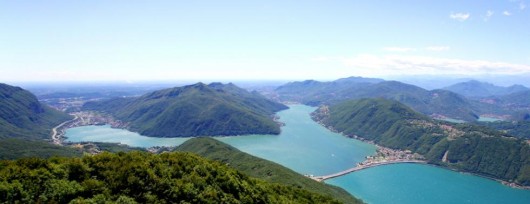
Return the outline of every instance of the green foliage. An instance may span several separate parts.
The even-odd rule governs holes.
[[[239,172],[220,163],[210,161],[190,153],[165,153],[157,155],[139,152],[111,154],[106,153],[80,158],[54,158],[46,160],[33,158],[29,158],[12,161],[0,161],[0,196],[2,202],[41,203],[151,203],[305,203],[339,203],[330,197],[323,196],[300,189],[278,184],[272,184],[261,180],[250,178]]]
[[[530,139],[530,121],[497,121],[493,122],[476,122],[477,125],[489,127],[506,133],[515,137],[520,138],[526,139]]]
[[[53,127],[67,120],[71,119],[71,116],[55,110],[41,104],[33,94],[19,87],[15,87],[0,83],[0,138],[18,138],[37,139],[48,138]]]
[[[91,153],[93,149],[97,149],[99,151],[118,152],[141,151],[147,151],[142,148],[129,147],[129,146],[113,143],[83,143],[84,148],[76,148],[68,146],[61,146],[48,143],[44,141],[37,141],[12,138],[8,138],[6,139],[0,139],[0,160],[10,160],[31,157],[43,158],[58,157],[79,157],[86,153]]]
[[[138,98],[122,98],[99,102],[86,103],[84,109],[100,111],[110,113],[119,119],[130,123],[130,129],[144,135],[150,136],[167,137],[198,136],[235,135],[252,134],[278,134],[280,130],[279,125],[272,120],[273,113],[288,107],[281,104],[273,102],[256,93],[250,93],[231,84],[224,85],[219,83],[213,83],[209,85],[200,83],[193,85],[162,90],[146,94]]]
[[[133,147],[126,145],[118,143],[97,142],[92,143],[101,151],[113,152],[116,153],[121,152],[140,151],[146,151],[146,149],[138,147]]]
[[[530,164],[530,145],[526,141],[514,138],[506,134],[492,129],[469,124],[455,124],[433,120],[412,110],[398,102],[381,99],[363,99],[354,101],[348,101],[329,107],[329,114],[324,114],[321,108],[314,113],[314,117],[325,124],[347,135],[356,135],[373,141],[384,146],[398,149],[409,150],[425,155],[429,162],[448,167],[514,182],[524,185],[530,185],[528,168]],[[445,154],[447,154],[446,161],[442,161]]]
[[[361,203],[361,201],[354,198],[347,192],[340,188],[315,181],[306,177],[278,164],[256,157],[240,151],[238,149],[214,139],[205,137],[201,137],[199,138],[194,138],[187,141],[176,148],[177,151],[191,152],[209,159],[215,160],[226,164],[231,167],[236,169],[252,177],[263,179],[269,182],[281,184],[303,189],[332,197],[344,203]]]
[[[514,93],[501,97],[501,101],[506,105],[510,106],[523,106],[527,107],[530,106],[530,90],[526,90],[528,91],[523,91]]]
[[[47,143],[42,141],[29,141],[21,139],[7,138],[9,139],[0,139],[0,160],[9,159],[15,159],[27,157],[32,157],[47,158],[55,156],[72,157],[82,156],[82,151],[68,147],[64,147]]]

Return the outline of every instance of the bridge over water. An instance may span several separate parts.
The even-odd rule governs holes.
[[[392,161],[377,162],[366,164],[359,164],[355,167],[336,173],[328,175],[320,176],[313,176],[309,177],[320,182],[329,179],[337,177],[353,172],[373,167],[385,165],[401,163],[426,163],[426,161],[418,160],[394,160]]]

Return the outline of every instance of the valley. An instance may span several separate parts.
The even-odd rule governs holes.
[[[511,194],[512,190],[501,190],[508,186],[524,188],[527,183],[525,169],[528,156],[524,156],[528,149],[527,141],[515,138],[524,138],[524,125],[509,127],[507,121],[514,116],[504,117],[504,121],[487,122],[498,116],[494,114],[481,114],[476,122],[453,123],[438,121],[433,119],[448,119],[446,115],[436,114],[426,115],[417,112],[396,101],[383,99],[362,99],[355,101],[346,98],[333,102],[323,102],[318,108],[297,104],[300,101],[292,100],[287,108],[269,100],[255,92],[251,93],[232,84],[213,83],[208,85],[199,83],[186,86],[149,92],[141,96],[91,100],[81,106],[75,105],[79,111],[68,112],[74,118],[63,122],[50,129],[52,144],[68,144],[64,148],[94,154],[100,154],[105,151],[116,151],[147,150],[156,153],[178,149],[196,136],[211,136],[236,148],[260,158],[268,159],[319,182],[332,183],[362,172],[404,164],[414,164],[408,168],[416,169],[426,164],[433,164],[439,167],[474,173],[479,176],[498,180],[497,187],[492,187]],[[214,114],[208,114],[200,120],[195,121],[197,126],[203,123],[212,123],[212,119],[241,117],[240,113],[251,113],[247,116],[268,118],[258,121],[275,124],[279,131],[236,134],[225,132],[200,133],[145,135],[132,126],[139,117],[143,123],[165,123],[158,119],[154,122],[148,122],[155,116],[161,116],[165,110],[178,110],[178,105],[173,108],[167,107],[182,101],[223,101],[219,104],[206,103],[199,110],[214,110]],[[361,194],[356,190],[349,190],[351,185],[339,184],[352,195],[366,198],[377,191],[367,192]],[[527,189],[515,194],[514,202],[525,201]],[[225,102],[236,103],[238,107],[246,107],[245,112],[238,109],[225,109]],[[512,128],[511,132],[497,132],[492,129],[481,129],[472,124],[487,126],[500,130]],[[465,138],[464,145],[476,145],[471,152],[462,152],[462,138]],[[337,81],[348,84],[352,81],[363,81],[363,78],[348,78]],[[280,100],[282,95],[276,92],[268,98]],[[392,81],[389,86],[403,87],[405,85]],[[498,147],[490,146],[480,140],[495,142]],[[481,166],[474,163],[477,158],[477,154],[482,161]],[[154,133],[157,127],[143,126]],[[467,194],[481,194],[482,190],[478,189]],[[237,116],[227,116],[231,111],[227,110],[235,110]],[[185,102],[181,108],[189,107],[193,103]],[[216,159],[227,162],[224,157],[217,155]],[[201,115],[190,112],[187,118]],[[503,164],[492,169],[491,163]],[[383,83],[373,79],[365,79],[369,82]],[[479,152],[496,152],[494,156]],[[387,189],[388,193],[397,196],[393,190]],[[520,148],[514,153],[506,149]],[[203,152],[209,155],[216,155],[214,152]],[[297,91],[301,94],[307,92],[301,89]],[[164,120],[174,120],[165,115]],[[394,182],[383,185],[395,186]],[[515,162],[520,157],[522,164]],[[461,202],[455,197],[452,201]],[[267,88],[267,94],[273,93]],[[227,127],[216,125],[212,127]],[[202,131],[209,129],[198,128]],[[415,203],[420,201],[408,200]],[[414,184],[420,186],[425,184]]]
[[[469,204],[530,204],[530,77],[530,0],[472,1],[451,0],[445,1],[218,1],[212,0],[190,1],[159,0],[153,1],[114,1],[102,0],[80,1],[55,0],[51,1],[0,1],[0,199],[0,203],[54,203],[239,204],[243,203],[282,204],[344,203],[349,204]]]
[[[311,119],[310,114],[316,108],[300,105],[291,105],[289,109],[278,113],[281,121],[285,123],[281,134],[277,136],[271,135],[255,135],[223,137],[215,137],[216,139],[252,155],[278,163],[301,174],[317,176],[337,173],[351,168],[373,155],[375,160],[382,161],[382,157],[377,157],[377,149],[375,145],[349,138],[337,133],[333,133]],[[529,194],[528,190],[521,190],[508,187],[499,182],[469,174],[463,174],[448,170],[443,172],[443,178],[438,175],[440,168],[418,164],[405,166],[407,170],[402,170],[401,164],[394,164],[374,167],[350,173],[324,182],[336,184],[338,179],[344,182],[338,186],[347,189],[349,193],[364,199],[370,197],[369,203],[382,203],[383,198],[376,199],[372,196],[383,193],[398,199],[408,200],[404,203],[422,203],[421,200],[415,200],[412,196],[420,189],[432,188],[436,186],[437,191],[431,193],[431,197],[451,194],[450,198],[443,199],[447,202],[465,202],[461,198],[471,199],[477,202],[486,202],[491,197],[480,197],[491,190],[501,193],[496,196],[511,196],[513,203],[523,203],[527,201]],[[135,142],[141,138],[130,136],[120,132],[127,131],[116,129],[116,133],[108,134],[112,129],[102,126],[93,126],[90,131],[77,131],[77,128],[71,129],[71,134],[67,133],[67,137],[73,142],[85,140],[109,141],[110,138],[114,138],[113,142],[120,142],[136,146],[148,147],[154,145],[179,146],[191,138],[174,138],[180,140],[170,141],[165,138],[141,137],[148,139],[153,139],[158,142]],[[403,181],[397,178],[408,178],[415,184],[410,184],[411,187],[403,188]],[[364,183],[350,190],[351,184],[361,182],[368,179],[372,180],[374,184]],[[375,185],[387,187],[383,188],[373,188],[360,190],[361,186]],[[364,172],[371,174],[369,178],[360,179],[356,176]],[[395,176],[390,176],[393,168],[401,172]],[[428,182],[413,182],[417,178],[428,179]],[[379,172],[383,167],[385,174],[371,173]],[[210,154],[222,160],[223,156]],[[383,176],[387,181],[375,179]],[[452,182],[443,182],[446,178]],[[97,134],[106,135],[98,138]],[[394,153],[386,153],[390,156]],[[404,173],[410,171],[415,173]],[[405,154],[398,154],[406,157]]]
[[[118,120],[114,119],[112,116],[96,112],[86,111],[81,111],[77,112],[69,113],[69,114],[75,117],[72,120],[66,121],[60,124],[52,129],[51,137],[54,144],[62,145],[64,138],[65,133],[67,129],[77,127],[83,126],[98,125],[109,125],[113,128],[126,128],[128,124]]]

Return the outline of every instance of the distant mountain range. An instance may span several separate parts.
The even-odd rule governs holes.
[[[291,82],[276,88],[275,93],[271,98],[286,102],[297,102],[312,106],[327,105],[335,104],[346,100],[368,98],[383,98],[397,101],[404,104],[421,113],[437,118],[449,118],[467,121],[476,121],[480,115],[493,115],[514,120],[524,120],[527,115],[530,114],[530,89],[520,85],[515,85],[508,87],[502,87],[483,82],[471,81],[463,83],[459,83],[444,89],[427,90],[416,86],[396,81],[387,81],[380,79],[356,77],[351,77],[328,82],[321,82],[312,80],[308,80],[299,82]]]
[[[522,91],[506,95],[496,96],[483,97],[478,100],[482,101],[484,103],[488,103],[512,109],[529,109],[530,105],[530,90],[528,91]]]
[[[523,91],[509,94],[501,97],[500,98],[503,103],[503,104],[508,105],[522,106],[526,107],[530,106],[530,90],[526,90],[528,91]]]
[[[354,77],[350,77],[328,82],[322,82],[313,80],[309,80],[298,82],[291,82],[284,85],[280,86],[275,90],[278,96],[281,101],[287,101],[300,102],[309,105],[318,105],[325,102],[332,101],[337,101],[350,98],[351,96],[351,92],[354,92],[368,86],[385,81],[381,79],[370,78]]]
[[[496,96],[500,96],[512,94],[519,92],[526,91],[530,91],[530,89],[524,86],[520,85],[514,85],[507,87],[497,86],[493,84],[485,82],[482,82],[474,80],[470,80],[470,81],[459,83],[443,88],[443,89],[447,90],[469,97],[479,97]]]
[[[444,90],[435,90],[429,91],[416,86],[395,81],[385,81],[381,79],[377,79],[356,77],[353,77],[329,82],[308,81],[298,82],[294,82],[278,87],[276,91],[281,101],[293,101],[315,106],[325,104],[334,104],[345,100],[367,98],[383,98],[395,100],[407,105],[415,110],[428,115],[441,115],[452,118],[473,121],[478,118],[479,111],[475,110],[471,102],[463,96]]]
[[[396,101],[381,99],[362,99],[358,100],[351,100],[329,106],[322,106],[313,113],[313,118],[334,130],[341,132],[349,136],[358,136],[370,140],[387,147],[404,150],[409,150],[424,155],[430,163],[441,165],[460,170],[479,174],[525,185],[530,185],[530,145],[524,140],[515,138],[495,130],[469,124],[456,124],[434,120],[414,111],[408,107]]]
[[[33,94],[19,87],[16,87],[0,83],[0,138],[13,138],[36,139],[40,139],[49,138],[53,127],[72,118],[70,115],[54,110],[45,105],[41,104]]]
[[[89,102],[84,105],[83,109],[105,112],[113,115],[118,119],[129,123],[129,129],[146,136],[169,137],[200,136],[236,135],[253,134],[279,134],[281,128],[273,119],[274,112],[289,108],[282,104],[271,101],[256,92],[249,92],[232,84],[212,83],[208,85],[201,83],[192,85],[166,89],[149,93],[139,97],[118,98],[97,102]]]
[[[521,85],[514,85],[507,87],[496,86],[489,83],[476,81],[472,80],[467,82],[455,84],[446,88],[451,91],[460,93],[466,95],[472,104],[473,108],[482,114],[511,115],[508,119],[521,121],[522,120],[530,120],[530,89]]]

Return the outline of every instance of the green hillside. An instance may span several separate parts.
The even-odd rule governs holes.
[[[52,144],[42,141],[31,141],[22,139],[8,138],[6,139],[0,139],[0,160],[25,158],[26,157],[32,157],[47,158],[55,156],[71,157],[75,157],[82,156],[82,152],[83,151],[67,147],[60,146]]]
[[[492,128],[518,138],[526,139],[530,139],[530,121],[526,120],[521,120],[523,121],[506,121],[484,122],[475,122],[475,124]]]
[[[501,97],[502,103],[508,106],[512,105],[513,106],[526,107],[527,109],[530,105],[530,90],[526,91],[523,91],[510,94]]]
[[[9,201],[15,203],[147,203],[171,203],[175,202],[184,203],[340,203],[331,197],[315,194],[299,188],[266,182],[262,180],[251,178],[223,164],[211,161],[189,153],[165,153],[157,155],[148,153],[137,152],[112,154],[106,153],[78,158],[54,158],[46,160],[42,159],[30,158],[13,161],[0,161],[0,197],[4,201]]]
[[[205,136],[254,134],[279,134],[280,128],[278,124],[271,119],[275,112],[288,108],[284,105],[273,102],[256,93],[251,93],[232,84],[213,83],[209,85],[198,83],[197,84],[181,87],[166,89],[149,93],[137,98],[120,98],[97,102],[91,102],[84,105],[83,109],[100,111],[109,113],[121,120],[130,123],[129,129],[144,135],[162,137]]]
[[[199,137],[201,138],[194,138],[187,141],[176,148],[177,151],[190,152],[197,154],[206,158],[225,163],[229,166],[238,170],[252,177],[259,178],[271,182],[295,187],[321,194],[330,196],[344,203],[361,203],[361,202],[342,189],[337,187],[314,181],[287,168],[275,163],[256,157],[240,151],[232,146],[211,138]]]
[[[53,127],[72,118],[71,116],[52,109],[40,103],[34,95],[24,89],[0,83],[0,138],[14,138],[39,139],[48,138]]]
[[[511,117],[507,118],[515,121],[530,120],[530,91],[521,91],[505,95],[499,96],[482,97],[474,102],[475,106],[477,107],[485,113],[490,113],[500,115],[505,115],[507,114]]]
[[[524,140],[518,139],[492,129],[468,124],[455,124],[433,120],[397,102],[381,99],[362,99],[353,101],[348,101],[329,107],[322,107],[313,113],[313,117],[339,132],[351,136],[356,135],[373,141],[387,147],[405,150],[410,150],[424,155],[430,163],[441,165],[460,170],[479,174],[525,185],[530,185],[530,145]]]
[[[366,78],[347,78],[348,80],[341,79],[330,82],[307,81],[301,82],[294,82],[278,87],[276,91],[282,101],[293,101],[316,106],[325,104],[330,105],[338,103],[347,100],[366,98],[384,98],[398,101],[408,106],[417,111],[427,115],[442,115],[447,117],[469,121],[475,121],[481,112],[471,101],[460,95],[444,90],[435,90],[429,91],[416,86],[395,81],[388,81]]]

